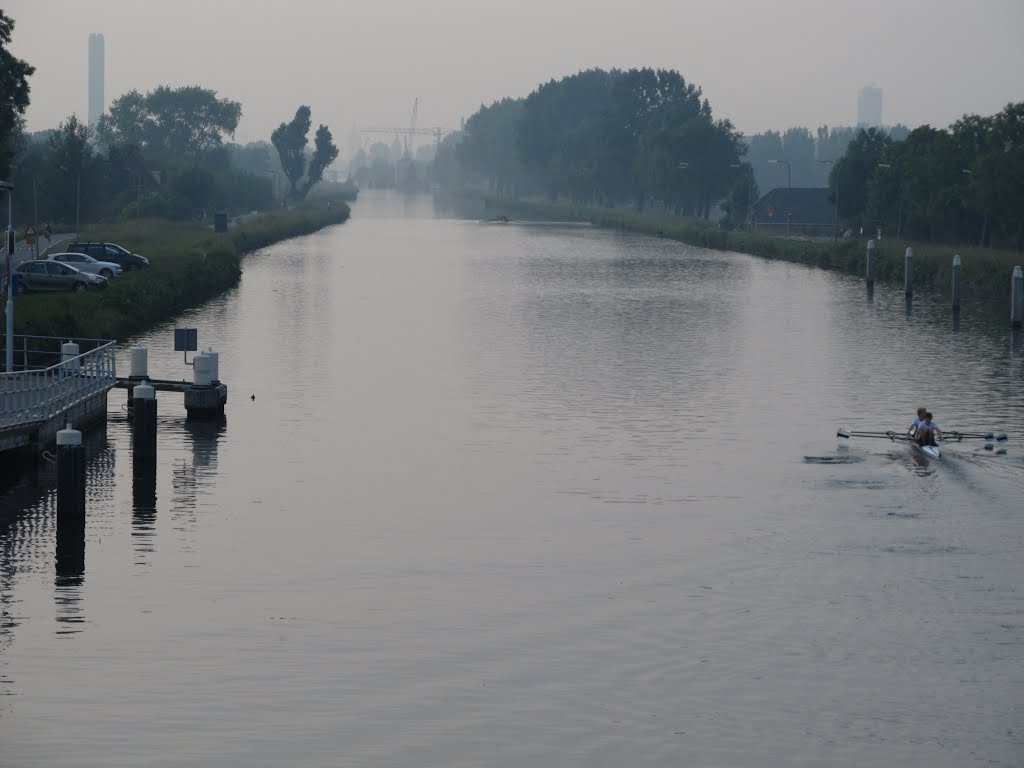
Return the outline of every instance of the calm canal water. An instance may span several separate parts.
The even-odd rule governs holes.
[[[180,396],[160,394],[160,457],[154,490],[133,474],[122,392],[111,394],[109,426],[93,444],[86,535],[58,552],[52,469],[34,479],[8,479],[0,511],[0,764],[14,766],[959,766],[1024,765],[1024,351],[1004,323],[969,305],[956,331],[941,298],[919,297],[909,314],[901,292],[814,269],[591,228],[531,224],[489,225],[449,217],[428,198],[368,194],[359,200],[350,223],[248,256],[240,288],[144,338],[153,376],[188,377],[169,331],[175,325],[197,326],[202,346],[215,346],[230,394],[226,427],[185,426]],[[903,429],[921,403],[948,429],[1003,429],[1012,434],[1005,457],[964,441],[931,462],[885,440],[836,445],[835,428]]]

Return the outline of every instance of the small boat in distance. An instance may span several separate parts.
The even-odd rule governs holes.
[[[491,224],[507,224],[511,222],[508,217],[504,215],[500,215],[487,219],[483,219],[478,223]]]

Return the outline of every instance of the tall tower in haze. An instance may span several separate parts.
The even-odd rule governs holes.
[[[882,126],[882,89],[873,84],[861,89],[858,94],[857,125],[863,128],[878,127]]]
[[[105,64],[104,39],[103,34],[91,33],[89,37],[88,54],[88,126],[95,128],[98,121],[105,111],[104,90],[104,68]]]

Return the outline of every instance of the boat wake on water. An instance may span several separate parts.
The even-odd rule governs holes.
[[[866,458],[860,454],[844,452],[832,455],[818,456],[803,456],[804,463],[811,464],[836,465],[837,464],[851,464],[863,462]]]

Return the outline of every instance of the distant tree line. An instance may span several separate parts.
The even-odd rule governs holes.
[[[831,171],[829,182],[834,200],[837,193],[840,218],[853,225],[879,226],[887,233],[915,240],[956,243],[975,243],[1021,250],[1024,245],[1024,102],[1011,103],[994,116],[965,115],[947,130],[918,126],[901,141],[875,129],[860,131]]]
[[[660,210],[708,218],[716,207],[723,211],[722,226],[741,225],[760,190],[778,187],[829,187],[843,226],[871,231],[878,226],[891,235],[925,241],[980,244],[1018,249],[1024,248],[1024,103],[1011,104],[991,118],[968,114],[945,131],[925,125],[912,130],[901,124],[884,130],[821,126],[814,133],[802,127],[741,137],[728,120],[716,119],[702,91],[672,70],[634,69],[626,71],[593,69],[543,84],[525,98],[507,98],[482,107],[465,121],[464,130],[449,137],[438,148],[432,178],[445,186],[481,186],[501,196],[542,196],[585,204]]]
[[[243,113],[241,104],[196,85],[177,88],[162,85],[145,94],[134,90],[116,99],[93,130],[72,114],[53,129],[32,134],[25,133],[23,115],[29,103],[29,79],[35,70],[7,52],[15,22],[0,12],[0,178],[15,182],[15,217],[19,225],[46,222],[65,227],[94,220],[139,217],[163,217],[177,220],[210,216],[216,210],[272,209],[280,199],[304,199],[321,180],[324,171],[339,155],[328,126],[319,125],[312,149],[307,146],[312,115],[308,106],[301,106],[290,123],[283,123],[268,141],[242,146],[230,143]]]
[[[564,197],[581,204],[628,205],[643,211],[653,203],[662,209],[708,218],[715,203],[750,176],[750,167],[741,161],[745,150],[742,138],[729,121],[714,118],[710,104],[699,87],[689,83],[676,71],[644,68],[625,71],[593,69],[544,84],[524,99],[505,99],[483,107],[466,121],[464,135],[451,152],[439,152],[438,163],[458,164],[458,169],[440,168],[436,174],[443,179],[471,175],[483,181],[491,191],[504,195],[543,194],[551,198]]]

